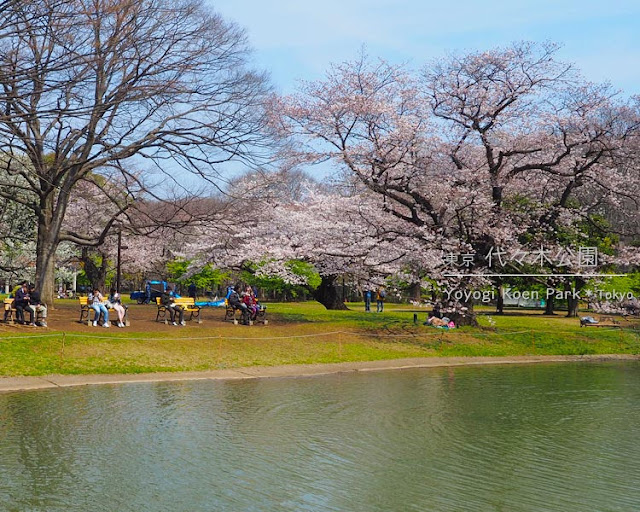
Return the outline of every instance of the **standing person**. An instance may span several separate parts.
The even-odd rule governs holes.
[[[379,287],[377,290],[376,296],[377,308],[377,312],[379,313],[383,312],[384,305],[384,301],[386,297],[386,292],[384,288],[385,287]]]
[[[149,304],[151,299],[151,285],[149,281],[147,281],[145,285],[145,298],[143,302],[145,304]]]
[[[186,325],[184,318],[184,309],[179,305],[175,304],[175,294],[174,294],[171,286],[167,286],[167,287],[161,296],[161,304],[165,306],[166,310],[169,312],[170,318],[172,325],[179,325],[176,322],[176,313],[178,313],[178,321],[181,326]]]
[[[121,302],[121,297],[115,288],[111,288],[110,295],[108,300],[110,305],[116,312],[118,316],[118,322],[117,326],[121,328],[125,327],[124,319],[125,315],[125,309]]]
[[[370,312],[371,310],[370,308],[371,304],[372,294],[371,290],[368,288],[364,291],[365,311],[366,312]]]
[[[38,311],[41,315],[42,319],[39,325],[43,327],[47,327],[46,319],[47,317],[47,306],[41,302],[41,295],[39,291],[37,291],[34,284],[29,284],[29,304],[28,308],[30,312],[31,325],[36,325],[34,320],[38,318],[37,317]]]
[[[195,283],[193,282],[189,285],[188,290],[188,297],[193,298],[194,300],[194,302],[197,298],[197,288]]]
[[[23,281],[20,285],[15,291],[14,296],[14,301],[16,312],[16,320],[20,325],[25,323],[24,312],[29,306],[29,299],[27,282]]]
[[[93,324],[94,328],[97,326],[100,318],[100,314],[102,314],[104,318],[104,323],[101,325],[106,328],[110,328],[108,310],[105,304],[104,298],[99,289],[95,288],[91,292],[88,297],[88,302],[93,310],[94,308],[95,314]]]

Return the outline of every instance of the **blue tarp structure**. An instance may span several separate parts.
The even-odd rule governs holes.
[[[225,305],[225,299],[220,299],[222,300],[214,301],[197,301],[196,300],[195,305],[201,307],[221,307]]]

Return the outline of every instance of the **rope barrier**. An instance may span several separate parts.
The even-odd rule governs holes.
[[[92,339],[136,341],[136,340],[145,341],[169,341],[192,340],[217,340],[221,339],[230,340],[255,340],[286,339],[309,338],[323,336],[328,336],[341,334],[364,335],[360,333],[346,331],[332,331],[334,332],[319,333],[303,335],[283,336],[257,337],[230,337],[221,335],[208,337],[169,337],[155,338],[102,336],[88,335],[80,333],[68,332],[28,336],[13,336],[3,338],[3,341],[18,339],[38,338],[47,337],[58,337],[62,336],[71,337],[78,337]]]
[[[301,335],[281,336],[253,337],[216,336],[200,337],[170,337],[172,336],[150,338],[142,337],[98,336],[76,332],[65,332],[35,335],[11,336],[2,338],[2,341],[8,341],[22,339],[42,338],[53,337],[71,337],[91,339],[135,341],[170,341],[193,340],[217,340],[222,339],[226,340],[245,341],[297,339],[310,338],[339,335],[368,336],[379,338],[416,338],[428,336],[437,336],[450,331],[447,329],[438,329],[437,331],[429,333],[428,332],[414,333],[383,334],[362,332],[338,331],[325,332]],[[474,337],[499,336],[505,336],[532,333],[543,333],[546,331],[525,330],[518,331],[483,333],[464,333]],[[603,329],[599,332],[621,331],[621,329]]]
[[[47,337],[57,337],[63,335],[60,333],[52,333],[50,334],[33,335],[21,336],[17,336],[3,337],[1,341],[16,339],[40,338]]]
[[[280,339],[287,339],[306,338],[322,336],[327,336],[341,334],[352,334],[357,335],[357,333],[352,333],[344,331],[332,331],[334,332],[321,333],[304,335],[282,336],[258,337],[234,337],[218,335],[219,336],[203,337],[174,337],[152,338],[141,338],[113,337],[86,335],[79,333],[65,333],[69,336],[71,336],[95,339],[139,340],[148,341],[165,341],[188,340],[216,340],[220,339],[231,340],[257,340]]]

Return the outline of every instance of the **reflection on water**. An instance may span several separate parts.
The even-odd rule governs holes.
[[[435,511],[640,511],[640,363],[601,363],[436,369],[337,375],[328,377],[221,382],[209,381],[88,387],[0,395],[0,511]]]

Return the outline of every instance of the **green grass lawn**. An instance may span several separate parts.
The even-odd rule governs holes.
[[[268,304],[269,326],[237,326],[219,321],[220,312],[206,312],[203,323],[180,328],[155,324],[155,330],[144,330],[152,323],[136,322],[128,329],[85,329],[72,332],[26,329],[0,330],[0,376],[61,374],[134,373],[164,371],[187,371],[232,368],[260,365],[276,365],[380,360],[413,357],[613,354],[640,354],[640,322],[622,322],[623,329],[580,328],[578,320],[562,316],[544,317],[539,312],[518,310],[500,316],[479,310],[480,327],[443,330],[422,325],[427,312],[408,305],[386,304],[384,313],[365,313],[363,304],[349,304],[351,311],[327,311],[318,302]],[[153,306],[134,306],[136,314],[155,315]],[[76,305],[68,303],[69,314],[76,316]],[[419,314],[418,324],[413,323],[414,312]]]

